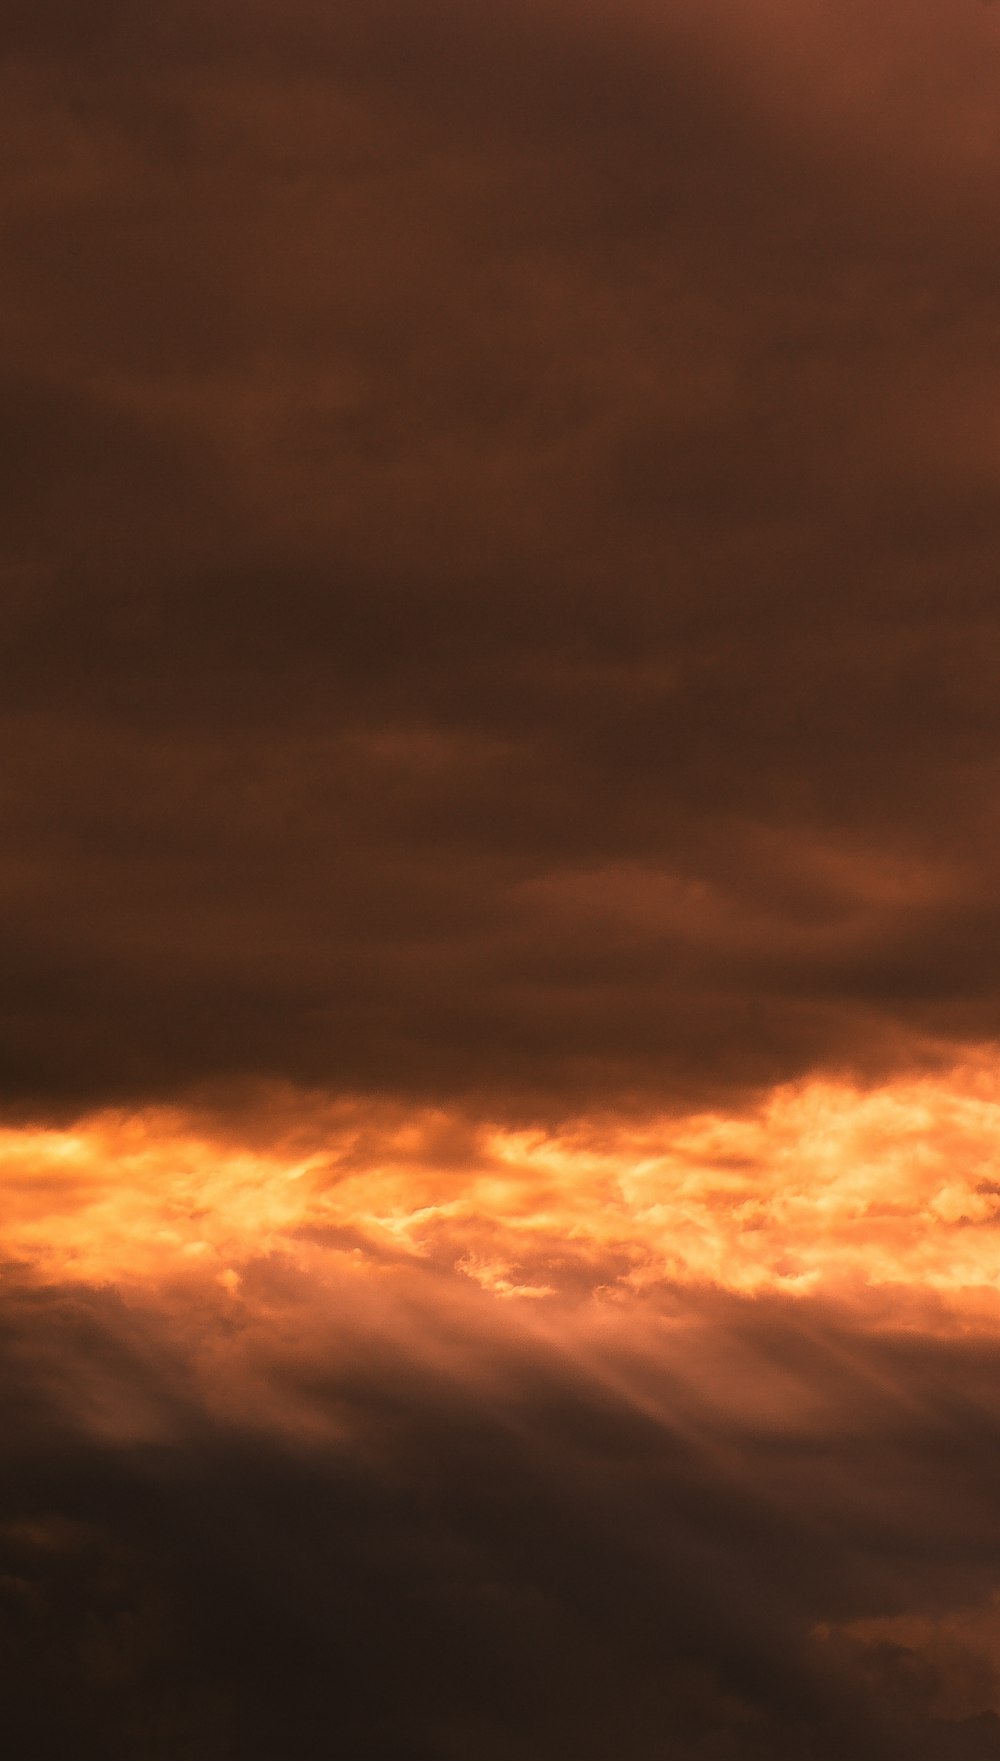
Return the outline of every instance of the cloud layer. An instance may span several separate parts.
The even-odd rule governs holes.
[[[868,1092],[820,1082],[776,1091],[755,1114],[703,1114],[638,1121],[585,1115],[552,1132],[518,1131],[444,1112],[282,1091],[261,1098],[234,1141],[218,1118],[165,1111],[96,1115],[63,1129],[0,1132],[0,1163],[6,1196],[0,1253],[50,1284],[65,1278],[137,1289],[196,1270],[235,1294],[246,1265],[274,1253],[329,1276],[420,1266],[463,1275],[500,1297],[617,1301],[663,1285],[841,1300],[919,1313],[926,1326],[949,1328],[949,1318],[997,1322],[1000,1110],[995,1073],[983,1065]]]
[[[1,1600],[5,1639],[4,1718],[22,1753],[50,1760],[74,1733],[74,1752],[115,1757],[310,1757],[341,1749],[362,1761],[464,1761],[468,1755],[682,1761],[894,1753],[966,1761],[996,1755],[1000,1730],[995,1588],[997,1577],[995,1348],[991,1339],[874,1336],[820,1305],[663,1297],[628,1316],[587,1313],[546,1331],[533,1304],[503,1310],[484,1293],[409,1278],[373,1293],[365,1280],[323,1286],[272,1260],[251,1270],[242,1301],[190,1285],[126,1304],[109,1292],[6,1282],[4,1402],[19,1422],[4,1433]]]
[[[504,6],[481,16],[437,1],[419,10],[385,3],[350,21],[314,6],[158,10],[155,23],[104,6],[86,36],[60,7],[14,10],[4,82],[7,351],[4,408],[6,1092],[13,1107],[48,1111],[178,1095],[247,1075],[438,1101],[462,1095],[514,1117],[733,1098],[825,1066],[871,1072],[951,1060],[954,1044],[995,1038],[1000,1014],[993,973],[996,763],[994,334],[997,16],[987,7],[756,7],[751,27],[735,6]]]
[[[213,5],[9,0],[0,68],[0,623],[0,971],[0,1726],[21,1761],[870,1761],[994,1761],[1000,1753],[996,1353],[998,934],[997,330],[1000,13],[973,0],[756,0],[403,1],[213,0]]]

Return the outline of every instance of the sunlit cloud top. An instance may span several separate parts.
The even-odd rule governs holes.
[[[745,1295],[769,1291],[806,1295],[899,1286],[954,1297],[992,1298],[1000,1287],[1000,1081],[981,1064],[940,1079],[913,1080],[865,1092],[829,1081],[782,1087],[748,1115],[701,1114],[639,1123],[583,1118],[555,1132],[515,1131],[433,1112],[413,1112],[346,1100],[309,1119],[306,1099],[295,1131],[276,1131],[248,1146],[179,1112],[105,1113],[82,1119],[73,1129],[7,1130],[0,1137],[5,1206],[0,1238],[3,1254],[45,1278],[114,1283],[155,1280],[197,1269],[235,1291],[247,1262],[280,1254],[313,1265],[383,1268],[417,1263],[454,1271],[502,1298],[542,1301],[558,1295],[619,1300],[656,1284],[706,1285]]]

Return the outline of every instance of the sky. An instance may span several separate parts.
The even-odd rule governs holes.
[[[365,0],[161,0],[8,0],[0,33],[0,628],[0,1338],[0,1723],[26,1761],[776,1761],[1000,1761],[1000,320],[1000,8],[986,0]]]

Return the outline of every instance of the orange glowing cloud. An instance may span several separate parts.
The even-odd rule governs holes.
[[[159,1110],[85,1117],[73,1130],[5,1130],[0,1137],[5,1198],[0,1252],[42,1278],[131,1285],[198,1270],[234,1291],[248,1262],[277,1254],[307,1265],[383,1266],[424,1262],[467,1278],[500,1297],[541,1300],[556,1294],[621,1298],[659,1283],[715,1287],[737,1294],[837,1295],[882,1286],[989,1304],[1000,1289],[1000,1078],[982,1061],[942,1077],[905,1081],[868,1092],[830,1081],[779,1088],[754,1113],[629,1121],[583,1118],[553,1133],[466,1124],[454,1117],[347,1100],[322,1107],[304,1101],[294,1132],[283,1128],[243,1145],[181,1113]]]

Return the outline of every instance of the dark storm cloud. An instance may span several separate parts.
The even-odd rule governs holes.
[[[716,1305],[636,1336],[550,1341],[416,1294],[396,1339],[338,1294],[333,1315],[279,1268],[261,1266],[212,1347],[228,1354],[223,1380],[249,1386],[244,1412],[205,1405],[193,1373],[212,1311],[186,1293],[180,1315],[69,1287],[41,1292],[8,1281],[3,1307],[6,1412],[0,1467],[7,1518],[2,1534],[5,1728],[32,1761],[64,1754],[253,1761],[345,1754],[353,1761],[466,1761],[466,1757],[636,1761],[909,1755],[971,1761],[1000,1749],[996,1644],[987,1613],[999,1563],[995,1479],[1000,1441],[992,1344],[859,1336],[845,1318],[782,1305]],[[986,1644],[937,1658],[913,1641],[866,1639],[858,1623],[986,1608]]]
[[[514,1111],[741,1089],[826,1064],[879,1068],[1000,1031],[1000,1000],[985,950],[996,943],[995,378],[996,19],[987,8],[759,8],[752,29],[735,8],[547,5],[127,9],[13,8],[3,80],[6,359],[3,368],[5,1069],[11,1103],[69,1107],[259,1073],[340,1087],[481,1095]]]

